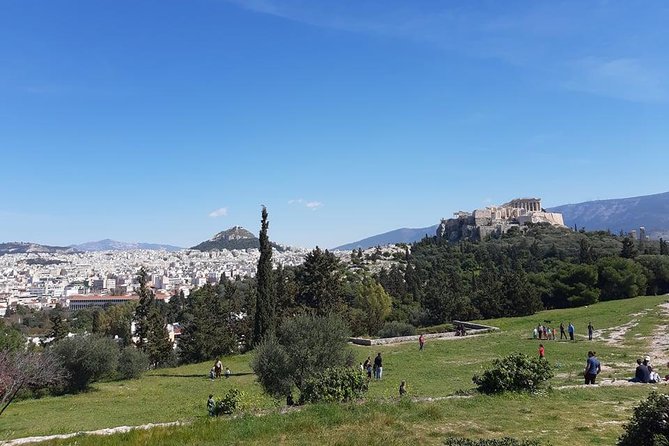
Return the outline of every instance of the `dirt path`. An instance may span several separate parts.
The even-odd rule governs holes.
[[[0,443],[0,446],[15,446],[33,443],[55,440],[62,439],[66,439],[81,435],[110,435],[118,433],[125,433],[137,429],[147,430],[157,427],[164,427],[185,425],[190,423],[177,421],[178,422],[158,423],[153,423],[137,426],[122,426],[91,431],[87,431],[65,434],[60,434],[45,436],[41,436],[27,437],[9,440]]]
[[[656,327],[653,333],[651,341],[650,349],[651,363],[657,367],[664,367],[669,360],[668,350],[669,352],[669,325],[664,324]],[[662,311],[663,318],[669,320],[669,302],[659,305]]]
[[[626,334],[639,323],[639,319],[647,314],[651,310],[646,310],[639,313],[629,315],[635,318],[626,323],[618,326],[615,328],[596,330],[593,334],[595,338],[600,339],[608,344],[617,345],[623,342]]]

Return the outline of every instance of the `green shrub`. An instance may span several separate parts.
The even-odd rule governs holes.
[[[669,395],[652,392],[647,399],[637,406],[630,421],[624,428],[624,432],[617,442],[618,446],[665,446],[669,445]]]
[[[214,414],[217,416],[224,415],[229,415],[235,412],[239,407],[241,403],[242,398],[244,397],[244,393],[236,388],[231,388],[221,400],[217,401]]]
[[[128,346],[121,350],[118,362],[117,373],[118,378],[123,379],[135,379],[140,377],[149,367],[149,358],[147,354],[132,346]]]
[[[504,358],[494,360],[492,368],[484,372],[482,376],[476,375],[473,378],[473,383],[477,385],[478,389],[481,393],[491,394],[500,393],[507,391],[536,391],[541,384],[549,379],[554,375],[548,362],[537,358],[531,358],[526,355],[519,353],[514,353]]]
[[[378,336],[382,338],[398,337],[403,336],[410,336],[416,334],[416,328],[412,325],[407,323],[396,321],[392,321],[390,322],[386,322],[383,327],[378,333]]]
[[[349,367],[336,367],[329,368],[311,377],[306,380],[301,391],[300,400],[300,404],[306,403],[327,402],[344,402],[353,400],[362,397],[364,393],[368,390],[368,381],[365,374],[357,368]]]
[[[250,365],[257,376],[258,381],[264,389],[266,393],[277,398],[284,397],[290,394],[294,383],[291,373],[291,361],[285,348],[280,344],[278,339],[274,335],[270,334],[255,348],[255,353],[251,361]]]
[[[276,397],[288,397],[294,386],[301,390],[306,380],[330,366],[352,366],[354,361],[353,352],[346,346],[350,333],[347,325],[340,317],[333,315],[318,317],[302,315],[285,320],[278,331],[278,337],[269,336],[256,348],[256,352],[251,362],[251,366],[264,390],[269,394]]]
[[[446,439],[443,445],[448,446],[540,446],[539,442],[535,440],[519,440],[508,437],[497,439],[480,439],[474,440],[458,437]]]
[[[70,338],[65,338],[55,343],[52,350],[58,357],[60,362],[69,375],[64,390],[70,392],[77,392],[86,389],[91,382],[110,376],[115,372],[118,364],[119,350],[117,345],[112,339],[91,335],[86,336],[77,336]]]

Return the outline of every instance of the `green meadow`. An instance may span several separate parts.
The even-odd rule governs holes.
[[[314,405],[287,410],[278,402],[264,395],[249,367],[250,355],[225,357],[223,362],[234,374],[231,378],[209,381],[207,374],[212,364],[206,363],[152,371],[139,380],[95,383],[90,392],[74,395],[17,401],[0,418],[0,440],[161,422],[184,421],[187,425],[138,431],[106,437],[82,436],[50,443],[87,445],[148,444],[173,445],[200,444],[438,444],[451,435],[481,438],[508,436],[539,439],[552,444],[613,444],[630,416],[632,408],[653,389],[667,392],[666,385],[616,385],[633,375],[636,357],[650,354],[661,376],[668,374],[666,352],[651,341],[661,335],[657,329],[669,323],[669,317],[661,306],[667,296],[612,301],[581,308],[544,311],[528,317],[489,320],[484,323],[501,328],[500,332],[451,340],[428,340],[424,351],[419,351],[416,342],[376,347],[351,346],[359,361],[381,352],[384,359],[384,375],[382,381],[372,381],[366,401],[349,404]],[[492,360],[516,351],[536,355],[540,341],[545,345],[547,359],[556,371],[549,388],[536,394],[478,395],[470,378],[489,366]],[[245,392],[241,415],[231,418],[209,419],[206,415],[206,399],[211,392],[219,398],[232,386]],[[557,328],[561,320],[566,326],[571,320],[576,328],[576,342],[531,340],[532,328],[541,323]],[[594,387],[581,386],[587,350],[595,350],[604,367],[599,379],[613,384]],[[410,398],[399,401],[398,388],[402,380],[407,380]],[[587,325],[591,320],[597,331],[594,341],[587,341]]]

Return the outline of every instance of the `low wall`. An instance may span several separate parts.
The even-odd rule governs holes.
[[[418,342],[420,335],[413,335],[409,336],[405,336],[388,338],[368,339],[370,338],[349,338],[349,342],[358,345],[368,346],[377,345],[383,345],[406,342]],[[491,326],[460,321],[452,321],[454,325],[462,324],[467,330],[467,334],[478,334],[498,331],[499,328]],[[441,333],[425,334],[423,335],[426,340],[431,339],[456,338],[456,332],[443,332]]]

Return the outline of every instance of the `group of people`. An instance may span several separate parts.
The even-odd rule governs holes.
[[[630,382],[643,383],[658,383],[662,380],[660,376],[653,368],[650,363],[650,357],[646,355],[644,359],[638,358],[637,361],[637,366],[635,372],[635,377],[629,380]],[[669,374],[665,379],[669,380]]]
[[[538,324],[533,330],[532,337],[533,339],[546,340],[556,340],[557,334],[557,329],[542,324]],[[574,341],[575,331],[575,327],[572,322],[569,322],[566,331],[562,321],[559,326],[560,336],[560,340],[566,339]],[[590,321],[588,327],[588,336],[589,340],[592,340],[594,331],[594,327]]]
[[[380,351],[373,361],[369,356],[360,366],[361,370],[367,373],[368,379],[372,379],[372,374],[376,380],[380,380],[382,378],[383,366],[383,361]]]
[[[229,378],[232,373],[228,367],[225,368],[225,372],[223,372],[223,365],[219,357],[211,369],[209,375],[210,379],[213,380],[217,378],[221,378],[221,376],[225,376],[225,378]]]

